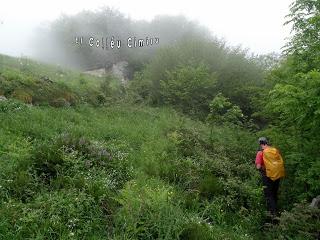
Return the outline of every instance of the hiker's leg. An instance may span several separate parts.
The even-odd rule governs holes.
[[[277,210],[278,195],[278,191],[279,187],[280,179],[276,179],[278,180],[274,181],[273,188],[273,195],[275,200],[276,210]]]
[[[271,189],[270,206],[270,210],[271,214],[275,216],[277,211],[277,193],[279,185],[279,180],[273,181],[270,179],[267,180],[270,182]]]
[[[264,174],[260,174],[262,175],[262,180],[264,187],[264,192],[267,208],[267,209],[271,214],[272,212],[272,208],[274,204],[271,202],[275,202],[273,200],[272,181]]]

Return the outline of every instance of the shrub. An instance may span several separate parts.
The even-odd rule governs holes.
[[[240,108],[236,105],[234,105],[226,98],[220,93],[214,97],[210,104],[210,113],[207,118],[207,120],[212,122],[216,124],[224,124],[229,123],[241,125],[243,118],[244,117],[242,112]]]
[[[50,141],[46,140],[48,141],[37,142],[36,141],[35,146],[32,152],[31,161],[35,170],[37,174],[45,183],[49,183],[52,179],[56,177],[59,168],[63,163],[63,152],[61,148],[57,143]]]
[[[186,216],[180,207],[178,202],[173,200],[174,190],[172,187],[164,185],[161,181],[154,179],[140,179],[136,181],[129,181],[116,200],[122,205],[114,218],[116,230],[116,234],[127,238],[134,239],[177,239],[186,222]]]
[[[102,105],[102,104],[106,103],[107,100],[105,95],[102,93],[101,93],[97,95],[97,100],[98,104]]]
[[[66,174],[72,177],[80,172],[84,173],[92,171],[102,170],[106,172],[112,180],[116,188],[120,188],[132,175],[132,169],[126,158],[126,154],[120,151],[115,144],[110,143],[108,148],[108,144],[90,140],[83,137],[77,137],[66,134],[62,134],[49,141],[45,141],[37,144],[34,149],[32,156],[33,167],[36,171],[38,176],[46,183],[49,183],[58,176],[58,172],[60,176]]]
[[[70,106],[70,103],[64,98],[60,97],[60,98],[55,99],[52,101],[51,101],[50,105],[56,107],[66,107]]]
[[[21,200],[23,202],[30,200],[37,191],[37,187],[39,187],[39,185],[36,180],[35,176],[33,176],[31,172],[27,170],[18,170],[14,175],[12,180],[10,179],[6,187],[11,197]]]
[[[99,207],[91,196],[79,191],[71,190],[66,191],[61,191],[45,193],[38,196],[34,201],[27,204],[11,201],[4,203],[0,209],[0,227],[1,237],[5,239],[54,239],[87,238],[94,238],[97,236],[107,236],[107,231],[106,222],[101,208]]]
[[[79,84],[81,85],[85,85],[84,86],[88,84],[88,82],[86,78],[85,78],[83,74],[80,74],[80,76],[78,80],[79,80]]]
[[[0,114],[1,112],[4,113],[18,111],[22,111],[26,109],[27,109],[27,107],[26,105],[22,103],[12,99],[7,99],[9,100],[1,101],[0,102]]]
[[[222,193],[222,185],[217,177],[216,177],[211,173],[208,173],[200,175],[202,176],[198,184],[198,188],[201,195],[206,198],[212,198]]]
[[[76,104],[78,101],[78,96],[76,94],[69,92],[67,92],[63,94],[63,98],[72,106],[76,105]]]
[[[16,91],[15,89],[11,96],[12,97],[16,99],[25,103],[30,104],[32,103],[32,93],[30,93],[24,90],[20,89],[16,89]]]
[[[202,116],[206,116],[208,113],[208,99],[212,98],[215,91],[216,77],[214,74],[210,74],[207,66],[201,64],[195,67],[191,66],[181,66],[176,68],[171,71],[167,71],[165,76],[160,82],[160,92],[164,103],[172,105],[185,113],[193,115]]]
[[[103,80],[100,84],[100,88],[102,92],[105,96],[111,96],[112,93],[111,82],[115,80],[114,79],[112,75],[108,75],[106,76],[105,76]]]
[[[207,224],[192,222],[189,223],[185,225],[183,230],[179,236],[179,239],[184,240],[213,240],[212,236],[210,233],[210,229],[208,225]]]
[[[293,205],[295,206],[289,211],[285,211],[281,213],[279,225],[273,227],[268,235],[269,235],[269,239],[311,239],[315,239],[319,238],[320,234],[320,208],[313,208],[305,202],[301,203],[297,203]]]

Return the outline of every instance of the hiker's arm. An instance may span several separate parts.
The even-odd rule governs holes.
[[[259,151],[256,156],[255,164],[257,169],[260,170],[262,168],[263,160],[263,156],[262,151]]]

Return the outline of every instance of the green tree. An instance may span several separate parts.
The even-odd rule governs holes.
[[[285,47],[285,54],[294,56],[295,60],[295,67],[297,72],[300,71],[306,72],[311,70],[316,69],[320,70],[320,40],[320,2],[316,0],[296,0],[291,6],[290,10],[290,14],[288,16],[289,20],[285,24],[292,24],[292,29],[293,35],[290,40]]]
[[[197,38],[199,39],[191,39],[180,41],[171,46],[160,49],[155,56],[145,68],[143,72],[144,83],[149,82],[148,89],[150,102],[155,105],[159,105],[163,104],[163,98],[161,92],[160,81],[167,78],[167,72],[183,66],[197,66],[204,63],[208,68],[208,73],[216,75],[216,89],[215,94],[219,91],[225,96],[229,98],[231,102],[239,106],[245,114],[250,116],[256,109],[252,104],[262,86],[265,72],[262,66],[258,64],[256,60],[248,56],[247,53],[239,48],[231,49],[225,46],[225,43],[216,39],[209,41],[205,39]],[[211,101],[214,95],[211,95],[207,102]],[[137,78],[137,80],[141,81],[141,78]]]
[[[230,123],[234,124],[241,125],[244,116],[241,110],[238,106],[233,104],[225,97],[220,93],[214,97],[210,104],[210,113],[208,116],[207,120],[216,124],[221,124]]]
[[[317,147],[320,142],[320,138],[319,134],[320,130],[320,74],[318,71],[312,71],[306,74],[302,73],[297,74],[285,83],[276,84],[270,94],[270,100],[265,106],[271,117],[273,126],[279,130],[284,137],[286,143],[282,142],[285,151],[291,180],[295,183],[295,193],[300,192],[294,197],[302,198],[307,197],[309,200],[320,192],[319,184],[316,183],[319,181],[319,167],[320,160]]]
[[[319,194],[320,190],[319,185],[320,159],[317,147],[320,143],[319,133],[320,129],[320,61],[319,53],[320,47],[319,35],[320,25],[320,2],[312,0],[297,0],[291,5],[288,23],[292,23],[293,35],[285,47],[285,51],[287,59],[271,73],[270,77],[273,87],[266,102],[264,110],[270,121],[269,127],[266,131],[273,139],[283,152],[285,157],[287,170],[287,179],[285,183],[287,190],[285,198],[295,201],[299,201],[306,198],[309,201],[314,197]]]
[[[170,104],[176,107],[184,112],[192,115],[205,116],[208,111],[208,102],[210,98],[211,98],[215,91],[216,78],[215,74],[210,74],[207,65],[201,64],[195,67],[190,65],[186,66],[181,66],[176,68],[171,71],[167,71],[164,78],[160,82],[160,91],[162,100],[166,104]]]

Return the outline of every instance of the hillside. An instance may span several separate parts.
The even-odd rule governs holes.
[[[289,210],[280,216],[280,225],[268,225],[260,177],[253,164],[257,146],[256,139],[260,133],[244,120],[240,121],[239,108],[220,95],[211,103],[211,114],[208,121],[199,120],[169,105],[152,106],[136,101],[136,96],[128,90],[128,96],[123,97],[123,90],[113,77],[99,78],[55,66],[47,65],[27,59],[15,58],[0,55],[0,95],[4,96],[0,102],[0,239],[274,239],[280,236],[302,236],[311,239],[319,222],[313,223],[318,209],[310,209],[301,204],[293,208],[287,203],[288,189],[281,192],[279,202],[281,208]],[[175,80],[187,73],[202,73],[207,69],[201,67],[193,69],[189,68],[174,72]],[[213,111],[217,102],[230,109],[221,115]],[[307,224],[299,227],[299,234],[295,227],[297,215]]]
[[[0,95],[4,96],[7,98],[13,98],[21,101],[27,104],[40,105],[63,106],[76,105],[82,103],[88,103],[94,105],[98,105],[105,102],[115,87],[120,84],[118,80],[110,76],[101,78],[64,68],[58,65],[50,65],[37,62],[27,58],[14,58],[0,54]]]
[[[215,127],[213,136],[208,126],[200,122],[191,120],[169,108],[154,108],[115,103],[108,107],[95,107],[81,104],[73,107],[59,107],[29,105],[10,99],[26,100],[15,94],[18,89],[28,90],[32,99],[29,103],[36,104],[37,95],[42,88],[49,92],[63,89],[63,94],[81,94],[81,79],[85,78],[94,90],[96,79],[66,70],[57,75],[58,68],[40,64],[26,59],[15,59],[2,56],[1,88],[8,99],[0,102],[0,148],[1,179],[0,233],[2,239],[12,239],[39,238],[54,239],[58,238],[69,239],[83,237],[89,239],[121,239],[125,238],[162,239],[215,239],[219,238],[238,239],[255,239],[257,226],[252,225],[252,221],[258,223],[262,213],[259,209],[261,196],[256,185],[257,175],[251,166],[254,150],[255,136],[246,131]],[[237,147],[237,138],[245,139],[246,145]],[[247,149],[240,158],[234,157],[239,149]],[[46,75],[51,81],[47,83],[36,78]],[[43,99],[50,100],[51,95],[42,95]]]
[[[284,0],[254,4],[250,1],[229,3],[221,1],[202,3],[197,2],[160,4],[147,4],[116,2],[101,7],[94,1],[74,5],[61,1],[38,5],[36,14],[32,1],[22,4],[9,1],[1,5],[0,35],[5,37],[0,45],[0,53],[15,54],[26,54],[31,57],[12,57],[0,54],[0,240],[33,239],[188,240],[320,240],[320,234],[320,92],[320,0]]]

